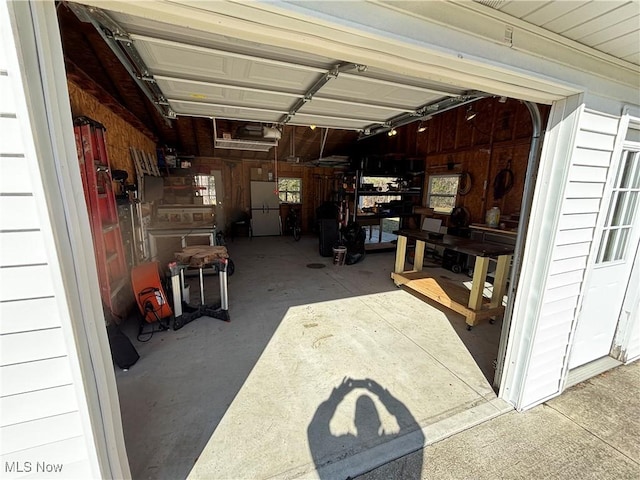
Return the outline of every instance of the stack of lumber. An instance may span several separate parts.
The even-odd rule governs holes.
[[[229,258],[226,247],[224,246],[189,246],[191,247],[186,247],[180,252],[176,252],[175,255],[176,261],[181,264],[198,268],[212,263],[220,259],[224,259]]]

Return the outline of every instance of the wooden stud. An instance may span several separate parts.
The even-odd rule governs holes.
[[[483,294],[490,258],[486,257],[480,257],[476,257],[474,273],[472,284],[472,288],[469,296],[468,307],[473,310],[480,310],[482,306]]]
[[[404,271],[405,260],[407,240],[407,237],[402,235],[398,235],[397,239],[397,243],[395,265],[394,272],[399,273]]]
[[[416,240],[414,259],[414,269],[417,271],[422,271],[423,267],[424,256],[425,246],[425,241]]]
[[[495,275],[491,300],[490,307],[497,307],[502,305],[502,301],[506,288],[507,279],[512,256],[510,255],[501,255],[498,259]]]

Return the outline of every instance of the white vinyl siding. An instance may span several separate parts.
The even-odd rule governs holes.
[[[25,461],[33,465],[31,475],[36,473],[36,461],[61,465],[60,478],[91,478],[95,476],[88,452],[83,420],[78,405],[78,399],[84,396],[83,386],[74,381],[69,350],[68,332],[64,328],[59,314],[66,304],[65,296],[60,294],[60,270],[51,266],[46,237],[50,232],[50,219],[41,212],[47,212],[42,193],[37,160],[34,155],[29,119],[26,115],[25,101],[19,72],[11,67],[17,64],[5,2],[0,3],[0,130],[0,461],[3,479],[27,475]]]
[[[545,289],[541,297],[542,304],[531,352],[522,399],[522,408],[528,408],[547,398],[560,393],[563,379],[571,334],[577,315],[576,311],[592,246],[602,198],[618,130],[619,118],[585,109],[581,114],[563,201]]]

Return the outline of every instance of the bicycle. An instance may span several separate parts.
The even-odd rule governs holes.
[[[289,210],[285,219],[285,233],[291,233],[295,241],[299,241],[301,237],[301,222],[300,213],[297,207],[290,206]]]

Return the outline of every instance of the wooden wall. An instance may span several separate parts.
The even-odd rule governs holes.
[[[435,117],[429,121],[427,131],[418,134],[416,125],[406,127],[407,138],[405,142],[415,141],[415,155],[426,159],[425,193],[428,186],[428,175],[468,172],[472,178],[472,188],[468,194],[458,196],[457,205],[467,208],[471,216],[471,222],[484,224],[486,211],[494,206],[499,206],[502,215],[517,215],[520,210],[532,133],[532,124],[528,110],[525,105],[518,101],[509,99],[503,104],[496,98],[488,98],[472,104],[471,108],[478,114],[471,122],[465,119],[468,107],[462,107]],[[513,188],[499,200],[494,197],[494,182],[498,173],[508,166],[514,174]],[[549,112],[549,106],[540,106],[544,125]]]
[[[362,145],[363,150],[403,157],[426,158],[425,183],[430,175],[469,172],[472,177],[472,187],[468,194],[458,197],[457,205],[468,208],[473,223],[484,223],[486,210],[497,205],[503,215],[515,215],[520,209],[532,132],[532,126],[528,110],[520,101],[511,100],[501,103],[498,99],[488,98],[472,104],[472,109],[478,113],[473,122],[465,121],[466,106],[435,117],[429,121],[427,131],[417,134],[417,123],[400,128],[396,137],[381,135]],[[232,221],[239,213],[250,209],[250,185],[252,168],[262,168],[264,172],[272,172],[276,177],[276,168],[274,161],[232,160],[213,157],[196,157],[191,170],[195,173],[208,173],[212,170],[222,170],[225,192],[224,205],[227,221]],[[332,200],[332,193],[337,189],[342,171],[330,168],[310,167],[279,160],[277,167],[277,176],[303,178],[303,191],[302,214],[304,232],[312,230],[316,208],[324,201]],[[494,199],[493,183],[497,174],[509,165],[514,175],[514,187],[501,199]],[[549,107],[540,105],[544,124],[548,115]]]
[[[94,96],[82,89],[72,81],[67,81],[68,85],[72,114],[74,118],[78,116],[86,116],[103,124],[106,129],[106,141],[107,151],[112,169],[118,169],[127,171],[129,175],[127,183],[136,183],[135,169],[130,156],[130,147],[157,155],[155,142],[100,102]]]
[[[236,160],[229,160],[212,157],[196,157],[192,164],[191,173],[209,174],[211,170],[221,170],[224,184],[224,195],[223,204],[227,223],[237,219],[241,212],[250,212],[250,193],[251,169],[261,168],[263,172],[272,172],[275,180],[276,174],[276,166],[274,161]],[[325,167],[313,167],[281,161],[277,162],[277,177],[283,177],[302,178],[302,220],[303,232],[308,233],[313,229],[313,222],[315,218],[315,209],[324,201],[331,200],[332,192],[336,190],[338,185],[339,171]],[[281,208],[283,216],[287,214],[287,206]]]

